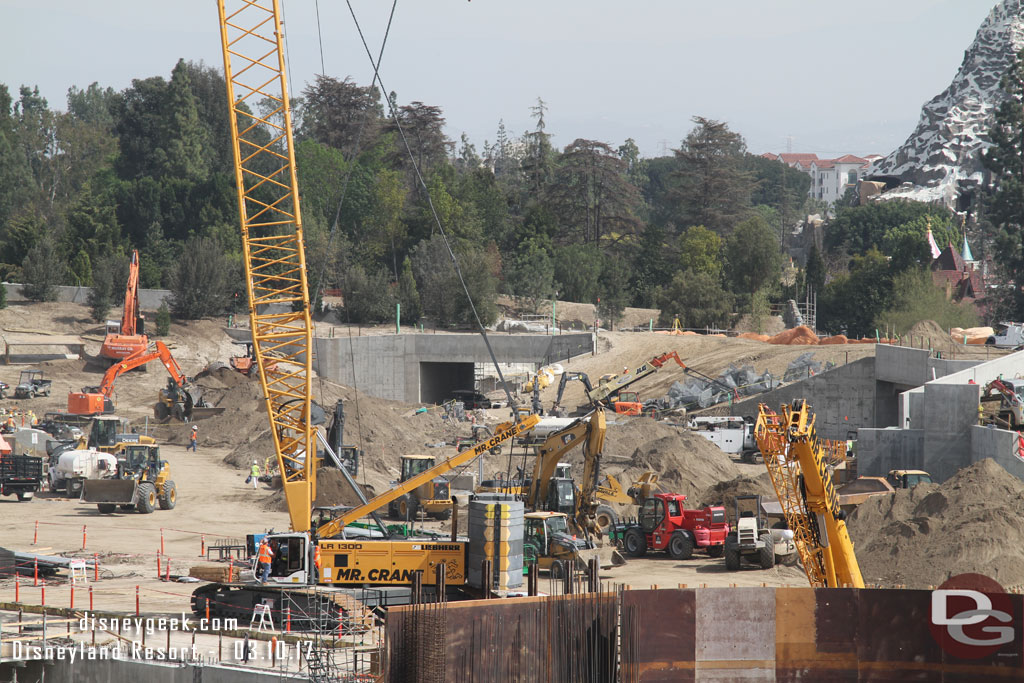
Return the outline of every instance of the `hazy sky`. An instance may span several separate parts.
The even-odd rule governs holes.
[[[493,142],[499,119],[516,135],[533,126],[529,109],[539,95],[548,105],[547,128],[560,148],[579,137],[603,140],[615,146],[632,136],[647,157],[679,146],[697,115],[723,120],[745,137],[752,152],[784,151],[790,137],[793,150],[828,156],[890,152],[907,138],[917,121],[922,104],[947,87],[994,0],[865,0],[855,3],[814,0],[560,0],[399,0],[380,72],[386,87],[397,92],[400,103],[418,100],[443,108],[453,140],[465,131],[480,149],[485,139]],[[64,108],[67,88],[95,82],[121,90],[133,79],[168,74],[179,57],[222,67],[215,0],[179,0],[169,3],[140,0],[1,0],[0,80],[16,94],[19,84],[37,85],[53,107]],[[368,84],[373,74],[345,2],[337,0],[284,0],[292,92],[296,93],[322,71],[316,7],[327,74]],[[353,0],[353,6],[374,52],[378,51],[391,5],[387,0]]]

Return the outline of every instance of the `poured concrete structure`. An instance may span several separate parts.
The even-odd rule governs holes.
[[[314,368],[319,375],[334,382],[354,387],[376,397],[413,403],[438,403],[450,398],[454,389],[474,389],[477,364],[491,364],[491,357],[480,334],[415,334],[409,334],[315,339]],[[499,363],[549,364],[594,351],[594,339],[591,333],[556,335],[522,335],[489,334],[488,339]]]
[[[985,458],[991,458],[1024,480],[1024,461],[1017,457],[1016,433],[977,425],[979,401],[983,385],[1000,376],[1013,377],[1024,371],[1024,352],[1000,356],[987,361],[940,359],[925,350],[877,344],[875,358],[864,358],[734,405],[735,414],[756,417],[759,402],[774,408],[797,399],[806,399],[814,410],[819,435],[832,439],[857,438],[858,474],[866,476],[882,476],[892,469],[924,469],[937,481],[944,481],[964,467]]]

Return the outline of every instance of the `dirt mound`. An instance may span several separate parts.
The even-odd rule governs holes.
[[[912,346],[919,348],[930,348],[940,351],[951,351],[957,347],[957,343],[953,341],[948,331],[939,326],[934,320],[924,320],[913,325],[903,338]]]
[[[856,554],[866,583],[902,584],[910,588],[926,588],[940,584],[952,575],[968,572],[982,573],[998,581],[1006,588],[1024,585],[1024,532],[1018,522],[1024,512],[1024,483],[989,458],[962,470],[943,484],[923,484],[909,490],[899,490],[891,497],[874,498],[859,506],[850,519],[850,533],[856,544]]]
[[[345,480],[341,472],[334,468],[322,468],[317,471],[317,497],[314,503],[315,506],[334,506],[338,505],[351,506],[357,506],[362,503]],[[277,490],[265,500],[264,509],[276,511],[287,511],[288,509],[284,494],[280,487],[280,478],[275,478],[274,486]],[[374,497],[373,489],[364,486],[364,494],[368,499]]]
[[[735,497],[746,495],[760,495],[767,499],[775,499],[776,495],[769,474],[765,472],[755,477],[741,476],[731,480],[719,482],[703,490],[696,500],[701,506],[716,504],[724,505],[731,522],[733,517]]]
[[[702,437],[684,429],[646,418],[635,418],[623,424],[610,424],[604,446],[604,454],[610,461],[618,460],[627,481],[621,483],[625,486],[646,469],[657,473],[663,490],[684,494],[696,501],[699,493],[718,482],[731,480],[741,476],[741,470],[726,453]]]

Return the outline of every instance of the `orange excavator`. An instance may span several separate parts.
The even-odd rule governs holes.
[[[123,373],[144,365],[154,360],[160,360],[170,375],[168,388],[160,391],[160,396],[155,412],[165,418],[173,414],[181,419],[190,419],[197,408],[209,408],[202,399],[200,391],[183,372],[164,342],[155,341],[156,350],[149,353],[139,353],[111,366],[104,375],[100,387],[86,387],[80,392],[73,392],[68,394],[68,413],[78,415],[93,415],[114,412],[113,392],[115,380]]]
[[[139,258],[138,251],[134,250],[131,257],[122,318],[120,322],[107,320],[105,337],[100,350],[100,356],[109,360],[112,364],[145,352],[149,344],[148,338],[144,332],[144,319],[139,306],[138,292],[139,280]]]

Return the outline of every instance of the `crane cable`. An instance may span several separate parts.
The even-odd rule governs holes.
[[[362,137],[370,111],[361,118],[353,143],[349,160],[350,165],[343,182],[342,189],[329,234],[326,253],[330,253],[338,231],[342,211],[351,179],[361,148]],[[353,381],[353,401],[355,402],[357,442],[362,445],[362,427],[358,385],[351,330],[349,330],[348,341],[350,361]],[[397,2],[394,0],[377,59],[374,65],[375,71],[381,60],[388,40]],[[319,41],[319,49],[322,73],[326,76],[326,72],[318,0],[316,4],[317,29]],[[313,292],[320,292],[326,275],[327,263],[325,258],[320,268]],[[317,373],[320,397],[324,396],[324,380],[321,374]],[[365,468],[363,468],[363,484],[365,485]],[[348,313],[348,323],[352,322]]]
[[[515,401],[504,377],[486,333],[462,273],[461,268],[442,225],[428,188],[423,178],[393,102],[390,97],[384,97],[408,155],[417,180],[426,198],[430,211],[464,292],[477,325],[497,374],[513,412],[512,417],[516,423],[520,421]],[[374,81],[380,85],[382,93],[388,92],[379,73],[379,60],[375,63],[350,0],[346,2],[365,51],[374,69]]]

